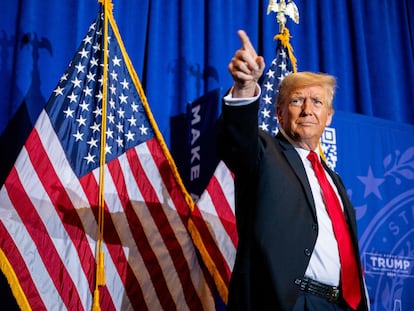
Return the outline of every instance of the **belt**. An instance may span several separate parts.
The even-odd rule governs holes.
[[[302,291],[310,293],[324,298],[333,303],[338,303],[340,296],[340,291],[338,287],[324,284],[306,277],[302,278],[295,279],[295,284],[299,286]]]

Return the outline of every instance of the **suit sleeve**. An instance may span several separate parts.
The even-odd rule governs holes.
[[[258,136],[258,122],[257,118],[258,110],[258,100],[251,104],[240,106],[231,106],[223,104],[223,109],[219,125],[218,146],[217,144],[218,155],[235,174],[240,174],[251,173],[257,164],[258,158],[259,143]]]

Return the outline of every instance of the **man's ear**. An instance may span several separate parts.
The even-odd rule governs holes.
[[[282,115],[280,107],[277,105],[276,106],[276,114],[279,124],[283,123],[282,122]]]
[[[326,126],[329,126],[332,122],[333,117],[334,113],[334,109],[332,107],[328,113],[326,124]]]

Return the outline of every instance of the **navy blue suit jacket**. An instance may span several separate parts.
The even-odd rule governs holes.
[[[294,148],[280,133],[275,138],[258,130],[257,118],[258,102],[244,106],[231,106],[223,105],[218,146],[219,155],[235,175],[236,211],[236,218],[239,241],[234,269],[232,274],[229,291],[228,310],[291,310],[296,301],[299,291],[294,279],[303,277],[315,245],[318,232],[318,225],[313,196],[302,161]],[[344,206],[346,219],[349,225],[356,254],[359,258],[356,227],[355,211],[348,197],[344,186],[338,175],[325,166],[337,187]],[[363,302],[359,310],[366,310],[366,298],[364,293]]]

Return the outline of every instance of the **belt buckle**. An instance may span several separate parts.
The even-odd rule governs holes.
[[[298,278],[295,280],[295,284],[299,286],[300,288],[300,290],[305,291],[307,290],[309,283],[309,279],[307,278]]]
[[[332,290],[329,294],[328,301],[333,302],[337,302],[338,300],[340,291],[338,287],[334,286],[333,288],[332,286]]]

